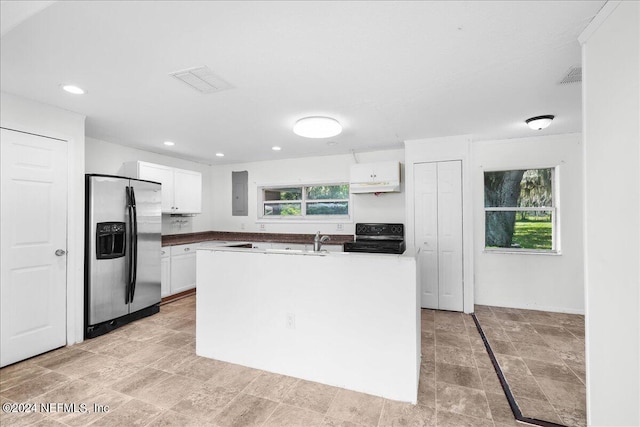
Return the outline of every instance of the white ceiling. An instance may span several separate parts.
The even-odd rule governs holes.
[[[605,1],[315,2],[192,2],[56,1],[16,25],[18,18],[4,18],[7,7],[3,4],[3,27],[1,42],[1,90],[87,115],[86,136],[213,164],[343,153],[401,147],[404,140],[471,133],[475,139],[510,138],[581,131],[581,84],[558,84],[570,67],[582,64],[577,37],[603,5]],[[168,75],[172,72],[205,64],[234,89],[202,95]],[[309,115],[330,115],[344,125],[343,134],[329,139],[309,140],[292,134],[291,127],[298,118]],[[545,131],[530,131],[523,120],[541,114],[556,114],[556,121]],[[60,91],[61,83],[73,83],[89,91],[81,97]],[[177,143],[170,149],[161,144],[166,139]],[[282,152],[271,151],[272,145],[282,146]],[[216,152],[226,153],[224,158],[215,157]]]

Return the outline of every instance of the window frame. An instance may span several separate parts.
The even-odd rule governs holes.
[[[352,193],[349,191],[348,197],[344,199],[307,199],[307,188],[319,186],[336,186],[345,185],[349,186],[349,182],[344,181],[330,182],[323,181],[321,182],[277,184],[261,184],[257,186],[257,222],[284,222],[293,223],[297,222],[306,223],[315,222],[326,223],[330,222],[343,223],[348,223],[353,222],[353,206]],[[345,215],[307,215],[306,211],[308,203],[333,203],[346,202],[348,213]],[[264,214],[264,209],[266,205],[273,204],[289,204],[301,204],[301,215],[269,216]],[[265,191],[292,188],[300,188],[302,197],[298,200],[287,200],[265,201]]]
[[[560,210],[559,183],[560,169],[559,165],[547,166],[529,166],[523,167],[501,168],[483,169],[482,174],[483,227],[483,252],[488,253],[515,254],[554,255],[561,255],[560,234]],[[484,206],[484,201],[485,197],[484,178],[485,173],[498,172],[503,172],[517,170],[539,170],[542,169],[552,169],[551,206],[537,207],[488,207]],[[552,249],[515,248],[486,247],[486,216],[487,212],[501,212],[499,211],[522,212],[551,212],[551,227]]]

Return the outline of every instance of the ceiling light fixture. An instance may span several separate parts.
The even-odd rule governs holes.
[[[329,117],[313,116],[311,117],[306,117],[298,120],[293,127],[293,132],[298,135],[307,138],[327,138],[335,136],[342,132],[342,126],[338,121]]]
[[[164,145],[169,146],[174,146],[175,144],[174,142],[170,141],[166,141],[165,140]]]
[[[85,92],[82,88],[72,85],[62,85],[62,89],[69,93],[77,95],[81,95],[86,93]]]
[[[536,130],[541,130],[549,126],[554,118],[554,115],[545,115],[541,116],[538,116],[527,119],[526,122],[531,129]]]
[[[224,154],[220,152],[219,152],[215,154],[217,157],[224,157]]]
[[[281,147],[277,146],[273,146],[272,149],[274,151],[281,151]]]

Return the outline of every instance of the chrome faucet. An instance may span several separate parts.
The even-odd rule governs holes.
[[[326,241],[330,240],[330,236],[320,236],[320,231],[318,231],[315,236],[314,239],[314,252],[320,252],[321,250],[322,243],[326,242]]]

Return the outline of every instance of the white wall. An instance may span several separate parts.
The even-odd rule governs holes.
[[[355,163],[353,155],[327,156],[212,166],[213,211],[213,229],[218,231],[247,232],[292,233],[314,233],[318,231],[328,234],[353,234],[355,222],[395,222],[404,223],[404,193],[384,193],[379,196],[371,194],[354,194],[352,200],[353,222],[342,222],[343,230],[338,230],[337,223],[300,222],[296,223],[258,222],[258,185],[336,182],[349,182],[350,165]],[[232,216],[232,189],[231,183],[232,171],[248,171],[248,216]],[[404,150],[390,150],[355,154],[359,163],[392,160],[402,161],[404,157]],[[264,229],[259,228],[264,224]]]
[[[571,313],[584,313],[584,301],[582,218],[582,145],[580,133],[518,139],[491,141],[477,141],[472,143],[474,205],[473,209],[474,223],[475,299],[476,304]],[[559,191],[556,195],[560,212],[560,227],[561,255],[499,253],[484,252],[484,170],[529,169],[558,166],[559,180]]]
[[[118,175],[122,174],[122,163],[130,161],[144,161],[184,169],[196,171],[202,173],[203,190],[202,213],[192,217],[173,217],[164,213],[162,220],[162,235],[207,231],[213,230],[212,211],[212,199],[213,191],[211,185],[211,169],[209,165],[190,161],[134,148],[127,147],[117,144],[86,137],[86,173]]]
[[[595,426],[640,426],[640,82],[640,2],[608,2],[580,37],[583,47],[583,122],[585,141],[585,205],[586,349],[587,409],[588,424]]]
[[[84,126],[85,116],[2,92],[0,95],[1,127],[67,140],[69,180],[68,181],[67,198],[68,217],[67,223],[67,344],[83,341],[84,305],[84,156],[85,143]]]

